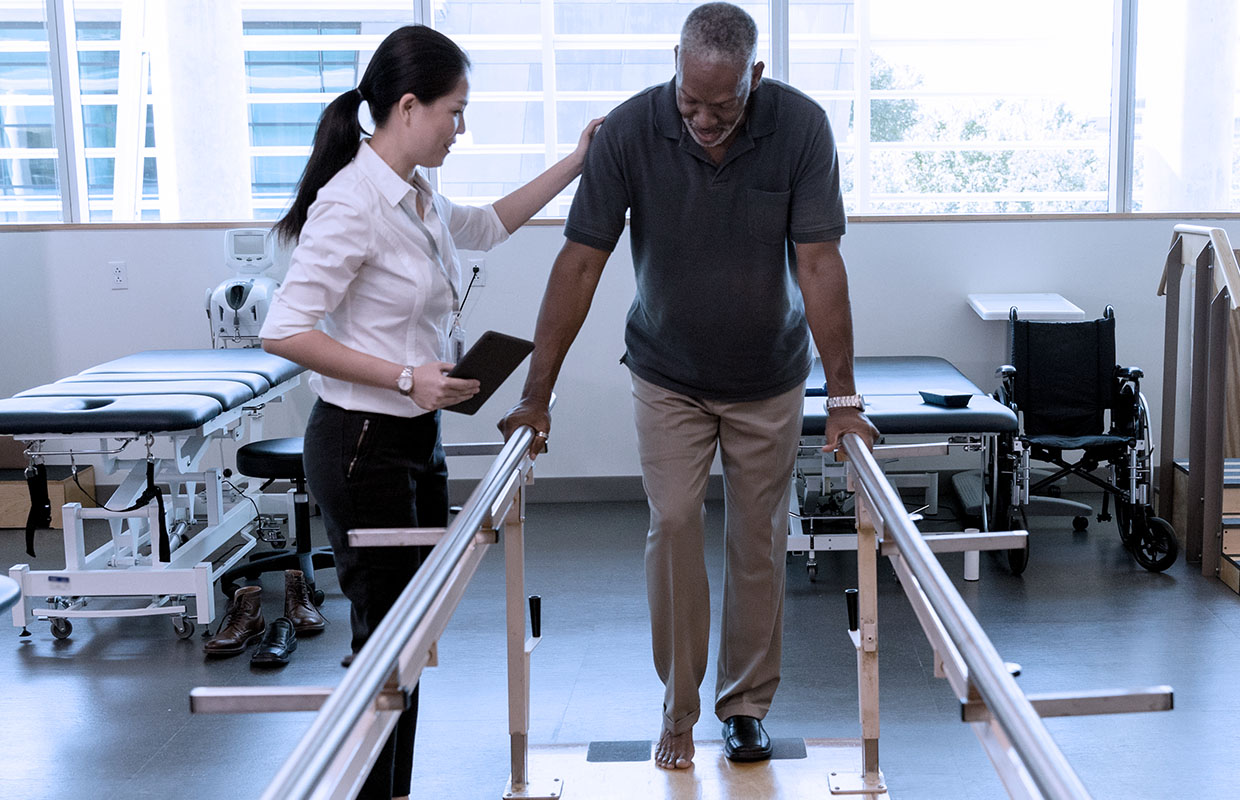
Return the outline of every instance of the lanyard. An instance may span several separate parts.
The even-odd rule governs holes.
[[[414,209],[410,208],[408,200],[408,194],[397,203],[426,238],[422,248],[435,262],[450,288],[453,302],[453,311],[459,318],[460,307],[458,291],[442,258],[437,242]]]

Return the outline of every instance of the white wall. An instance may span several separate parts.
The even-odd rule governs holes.
[[[843,242],[849,269],[858,355],[912,354],[945,356],[983,389],[993,388],[993,369],[1004,360],[1004,323],[981,321],[965,303],[969,292],[1056,291],[1095,315],[1109,302],[1117,308],[1119,362],[1145,368],[1145,391],[1159,420],[1163,306],[1156,292],[1174,221],[1143,218],[1071,220],[854,222]],[[143,349],[209,347],[204,306],[205,291],[230,275],[223,265],[223,229],[122,229],[0,231],[0,310],[5,342],[0,357],[0,397],[60,378],[97,363]],[[627,370],[621,366],[623,322],[634,288],[626,239],[611,260],[586,323],[562,370],[550,453],[539,462],[539,477],[633,476],[639,473],[632,429]],[[488,285],[470,295],[465,324],[472,338],[488,328],[530,337],[551,262],[563,239],[556,226],[530,226],[487,255]],[[495,420],[517,398],[524,373],[517,373],[476,417],[445,414],[445,441],[496,441]],[[273,407],[267,415],[265,435],[298,435],[312,399],[303,388],[283,407]],[[130,289],[116,292],[108,287],[108,260],[127,261]],[[454,477],[477,477],[488,459],[470,458],[453,465]],[[1234,243],[1240,243],[1240,220],[1200,221],[1226,229]]]

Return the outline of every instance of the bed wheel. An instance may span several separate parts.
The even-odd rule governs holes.
[[[173,629],[178,639],[185,640],[189,639],[194,635],[196,628],[194,621],[184,616],[173,619]]]
[[[59,640],[67,639],[71,636],[73,628],[72,624],[68,619],[61,617],[51,618],[51,630],[53,637]]]
[[[1087,516],[1075,516],[1072,522],[1073,530],[1077,532],[1083,532],[1087,530],[1089,523]]]
[[[324,601],[325,597],[325,591],[316,588],[313,592],[313,597],[312,597],[314,605],[317,607],[321,606]]]
[[[810,582],[816,582],[818,568],[816,564],[808,564],[807,567],[807,572]]]

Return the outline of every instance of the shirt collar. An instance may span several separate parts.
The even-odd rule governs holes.
[[[763,90],[770,80],[762,77],[758,86],[750,95],[748,114],[744,126],[750,137],[755,138],[772,134],[775,130],[778,94],[770,89]],[[674,77],[656,91],[656,109],[655,118],[656,130],[664,137],[679,140],[686,132],[676,102],[676,82]]]
[[[409,180],[402,179],[373,149],[365,139],[360,145],[355,161],[359,169],[375,186],[381,195],[392,207],[396,207],[412,190],[422,193],[428,198],[432,193],[429,184],[423,176],[415,170]]]

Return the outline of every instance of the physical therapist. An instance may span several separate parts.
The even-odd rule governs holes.
[[[480,389],[477,381],[447,377],[462,284],[457,248],[488,250],[506,239],[580,173],[589,142],[601,119],[590,122],[572,153],[532,181],[487,207],[463,207],[436,193],[417,169],[440,167],[465,126],[464,115],[470,90],[467,55],[447,37],[423,25],[394,30],[377,48],[358,87],[339,96],[325,109],[292,207],[273,229],[282,240],[296,243],[287,277],[273,301],[261,333],[264,349],[312,369],[309,384],[318,396],[305,432],[304,465],[310,487],[321,507],[342,590],[351,602],[352,649],[358,652],[418,568],[427,548],[351,548],[346,533],[353,528],[447,526],[447,473],[437,410],[467,399]],[[416,688],[410,709],[402,715],[359,796],[365,798],[406,797],[410,791],[417,699]],[[367,138],[357,119],[361,103],[366,102],[376,130]]]

